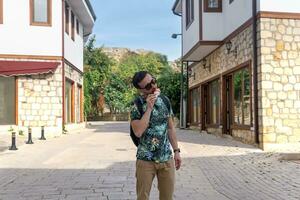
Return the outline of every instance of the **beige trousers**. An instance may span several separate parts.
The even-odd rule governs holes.
[[[156,163],[152,161],[148,161],[138,160],[136,162],[136,186],[137,200],[148,200],[149,198],[151,188],[154,177],[157,176],[158,183],[159,197],[160,200],[170,200],[174,199],[172,198],[174,190],[175,180],[175,168],[174,161],[175,160],[171,159],[169,161],[162,163]]]

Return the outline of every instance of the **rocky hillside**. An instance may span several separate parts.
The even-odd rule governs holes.
[[[146,50],[142,49],[138,49],[134,50],[128,48],[112,47],[103,47],[103,52],[110,57],[114,59],[118,62],[120,62],[120,61],[124,56],[132,54],[145,54],[153,52],[153,51]],[[169,61],[169,65],[176,71],[180,71],[180,68],[178,68],[175,62],[176,61]]]

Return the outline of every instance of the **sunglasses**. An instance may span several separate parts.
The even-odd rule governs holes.
[[[152,85],[156,84],[156,79],[154,78],[147,84],[146,84],[144,88],[140,88],[140,89],[144,89],[148,90],[152,89]]]

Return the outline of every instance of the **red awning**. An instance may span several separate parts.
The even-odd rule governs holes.
[[[59,64],[61,63],[57,62],[44,62],[24,61],[2,61],[4,60],[0,61],[0,76],[11,76],[30,75],[39,74],[54,73]]]

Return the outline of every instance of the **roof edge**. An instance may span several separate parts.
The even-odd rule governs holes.
[[[90,0],[85,0],[85,2],[89,9],[90,13],[91,13],[94,20],[95,22],[97,18],[97,17],[92,6],[90,2]]]

